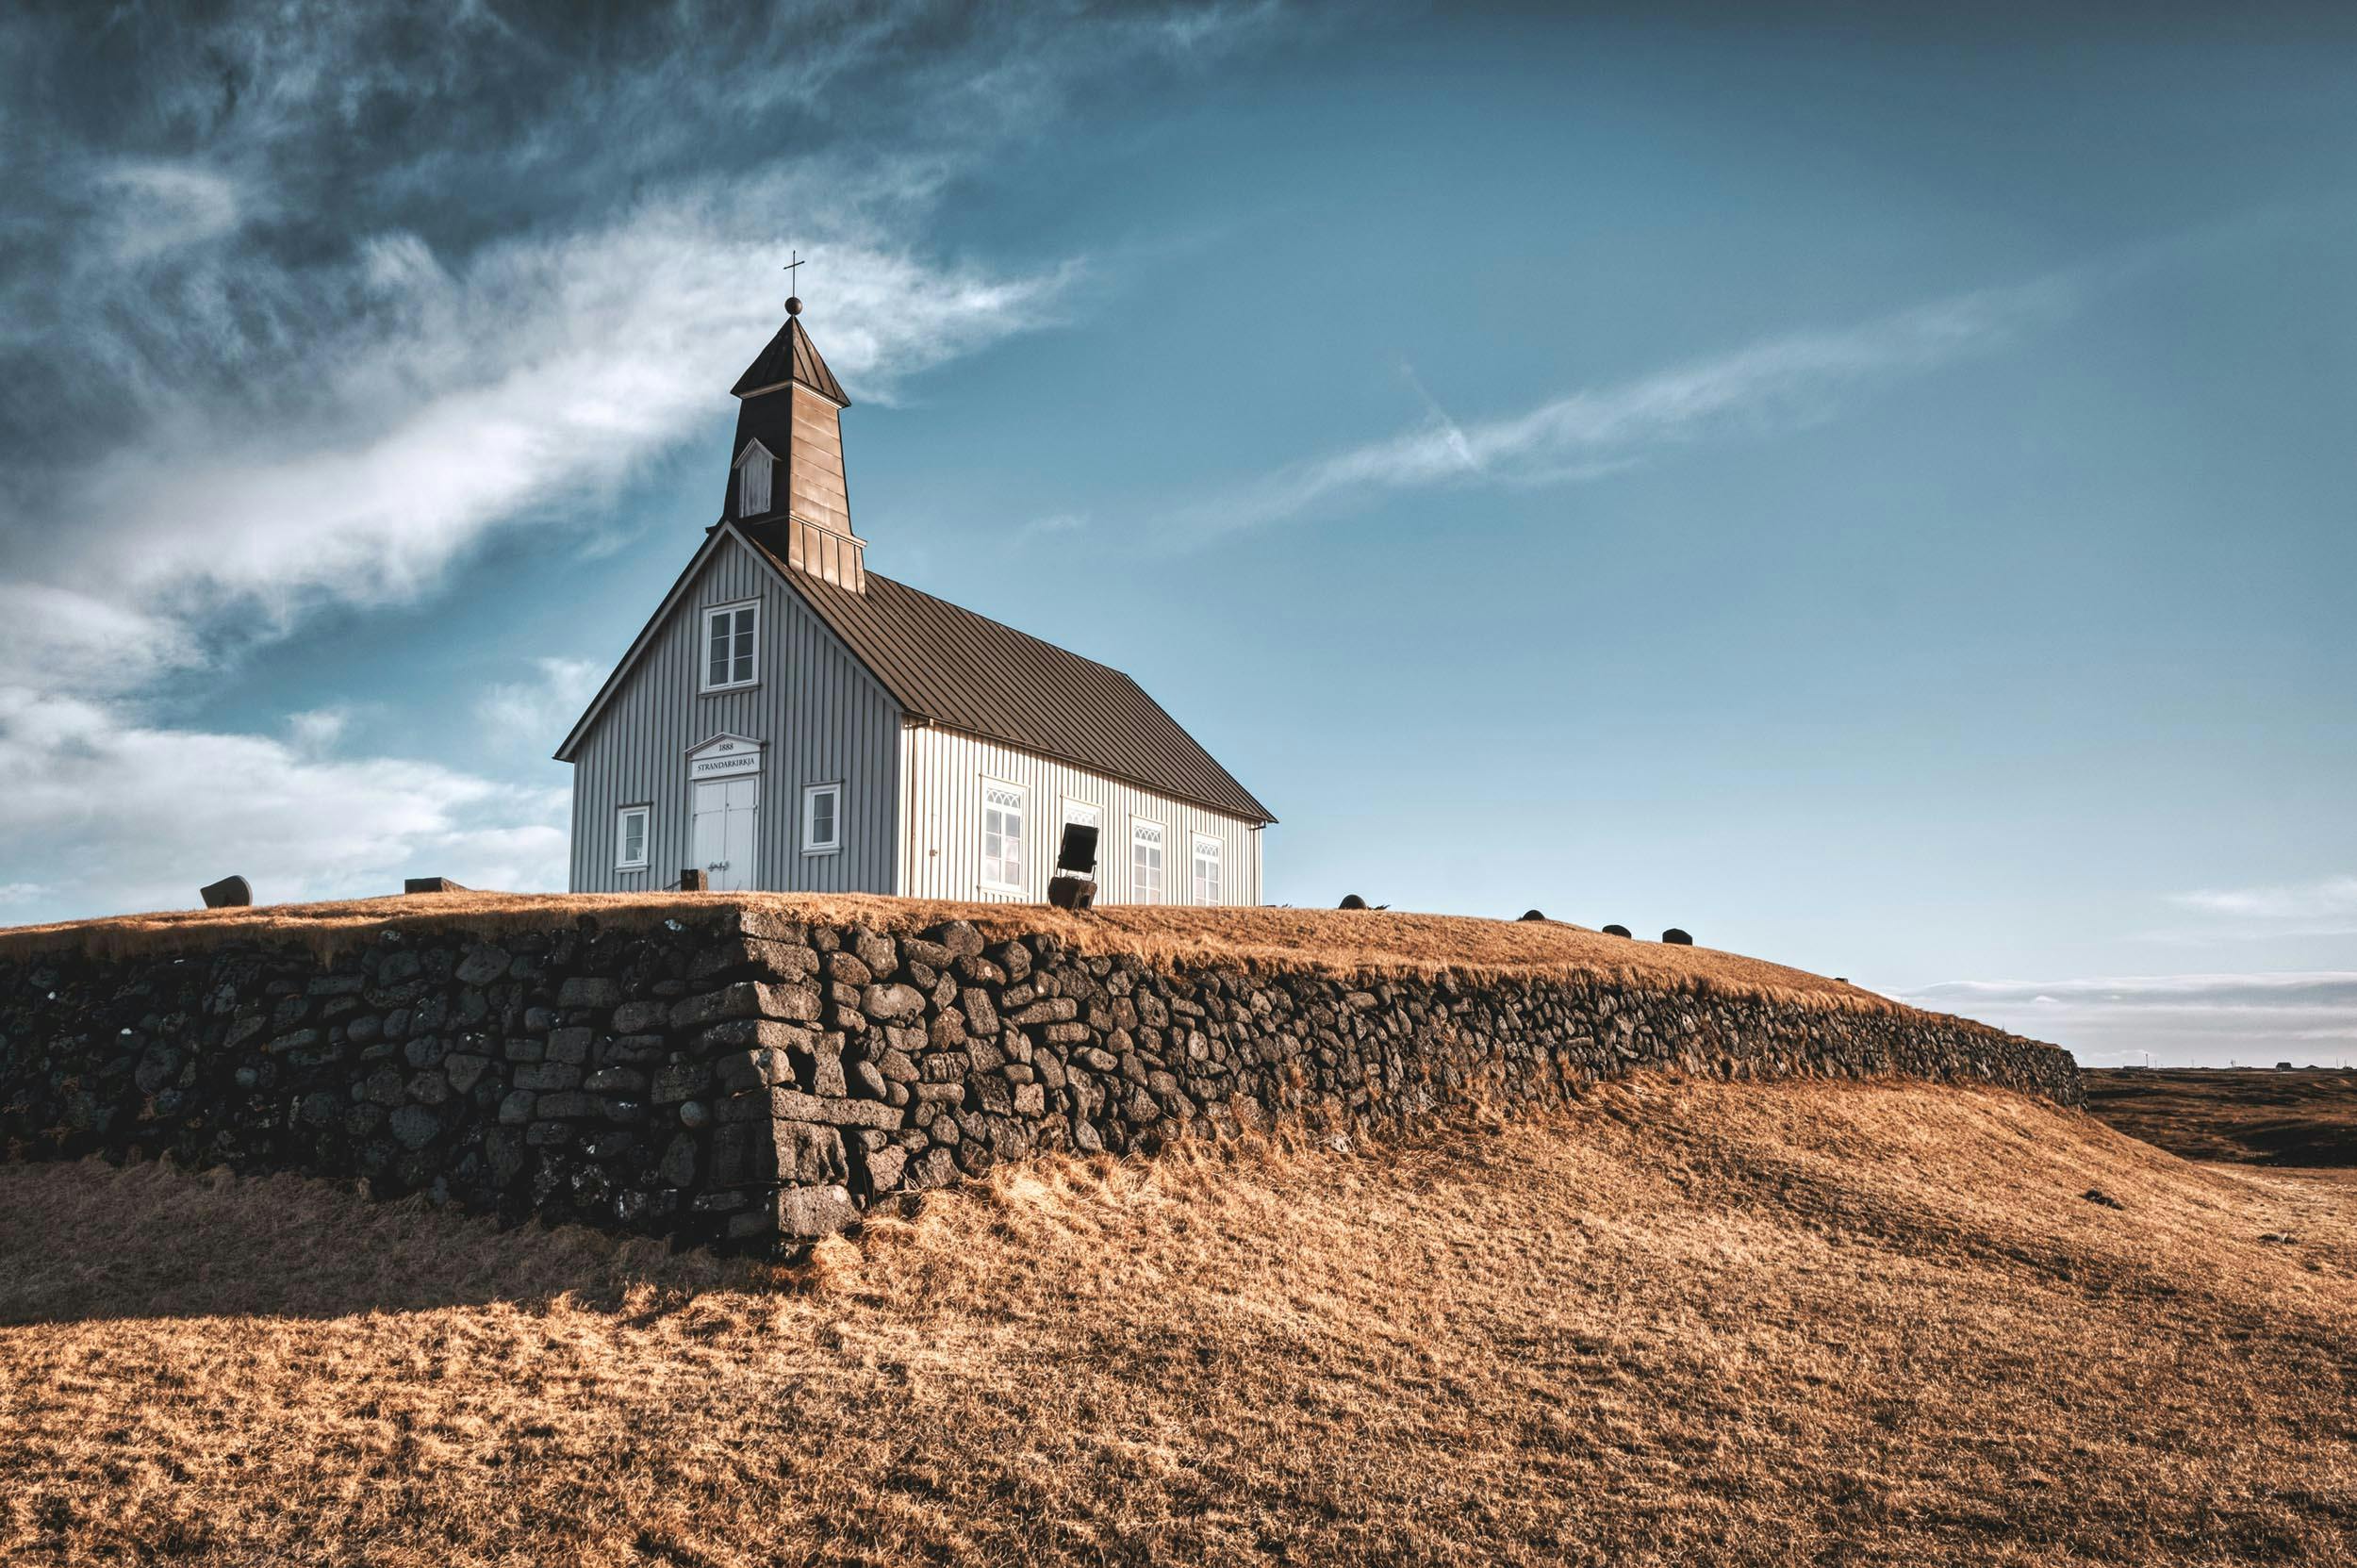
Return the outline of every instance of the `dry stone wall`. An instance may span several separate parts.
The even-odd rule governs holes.
[[[173,1156],[193,1164],[367,1179],[376,1193],[421,1192],[470,1210],[766,1249],[843,1228],[870,1204],[948,1183],[1044,1150],[1152,1152],[1173,1138],[1230,1135],[1289,1119],[1337,1130],[1398,1127],[1475,1101],[1506,1109],[1556,1103],[1591,1081],[1646,1067],[1729,1077],[1898,1075],[1989,1082],[2078,1104],[2077,1070],[2062,1050],[1953,1018],[1631,987],[1596,979],[1347,979],[1311,973],[1162,972],[1129,955],[1087,954],[1045,934],[992,943],[964,922],[907,935],[788,923],[748,911],[634,929],[387,931],[332,961],[294,945],[230,944],[194,952],[113,959],[64,953],[0,960],[0,1145],[11,1158]]]

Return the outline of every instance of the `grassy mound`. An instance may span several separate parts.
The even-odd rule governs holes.
[[[1881,1012],[1902,1011],[1900,1004],[1840,981],[1739,954],[1609,936],[1576,925],[1379,911],[1112,906],[1081,915],[1030,904],[952,902],[866,895],[734,894],[620,894],[537,895],[465,892],[243,908],[178,910],[0,930],[0,961],[65,950],[111,957],[193,951],[220,942],[258,939],[302,944],[325,957],[360,946],[383,931],[463,929],[493,938],[504,931],[550,929],[586,915],[616,930],[741,908],[785,919],[908,933],[954,918],[971,921],[993,942],[1041,932],[1094,953],[1134,953],[1156,965],[1221,965],[1360,975],[1453,972],[1473,975],[1555,973]]]
[[[790,1276],[565,1231],[502,1233],[409,1204],[376,1206],[318,1183],[80,1165],[0,1170],[0,1560],[734,1565],[783,1561],[2339,1562],[2357,1549],[2357,1187],[2324,1178],[2192,1166],[2073,1114],[2004,1093],[1897,1084],[1723,1085],[1642,1079],[1599,1090],[1574,1111],[1377,1149],[1294,1147],[1025,1167],[840,1242]]]

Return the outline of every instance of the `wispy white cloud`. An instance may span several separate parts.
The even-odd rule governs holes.
[[[2171,896],[2170,901],[2181,908],[2223,921],[2246,923],[2266,928],[2266,934],[2341,934],[2357,933],[2357,876],[2336,875],[2307,883],[2186,892]],[[2295,933],[2285,932],[2285,927],[2305,928]]]
[[[332,751],[342,739],[349,726],[351,715],[348,707],[338,705],[289,714],[286,723],[292,746],[301,754],[307,756],[321,755]]]
[[[2019,1033],[2066,1046],[2089,1065],[2152,1058],[2162,1065],[2223,1065],[2229,1061],[2338,1065],[2343,1058],[2357,1060],[2357,971],[2304,971],[2081,978],[2048,981],[1963,981],[1939,983],[1895,995],[1912,1005],[1972,1017]]]
[[[381,757],[339,758],[312,748],[321,726],[292,725],[298,739],[161,728],[131,721],[110,706],[0,688],[0,794],[10,801],[8,841],[11,867],[29,875],[19,888],[84,910],[170,907],[193,903],[197,886],[233,871],[247,876],[263,900],[393,892],[405,875],[441,874],[479,886],[539,888],[563,883],[565,792],[509,785],[427,762]]]
[[[181,402],[142,437],[71,476],[44,503],[83,520],[54,551],[48,592],[81,595],[149,628],[183,653],[221,621],[282,630],[322,602],[378,604],[415,599],[491,532],[587,504],[714,417],[727,385],[783,316],[757,292],[769,248],[736,207],[674,200],[585,233],[495,245],[452,272],[416,236],[379,236],[339,283],[352,322],[314,320],[307,415],[267,421],[239,400]],[[931,264],[906,253],[849,241],[812,247],[832,276],[823,325],[830,360],[857,396],[887,397],[897,381],[1045,319],[1072,269],[1010,278]],[[0,523],[30,527],[23,512]]]
[[[1083,514],[1065,512],[1035,518],[1020,525],[1015,532],[1018,538],[1029,539],[1069,535],[1087,530],[1091,520]]]
[[[1526,486],[1575,482],[1624,469],[1659,450],[1722,430],[1776,428],[1821,416],[1846,389],[1862,381],[1929,369],[1990,346],[2067,300],[2070,287],[2059,278],[1960,296],[1836,332],[1796,334],[1758,343],[1723,356],[1653,373],[1617,386],[1574,392],[1517,414],[1469,422],[1451,418],[1409,372],[1427,411],[1422,423],[1392,437],[1285,469],[1186,514],[1187,536],[1195,540],[1333,509],[1356,496],[1475,483]]]
[[[496,745],[546,754],[553,750],[593,698],[608,671],[596,661],[544,656],[534,661],[535,678],[522,682],[492,684],[476,704],[476,716]]]
[[[125,158],[107,161],[91,176],[93,212],[112,263],[134,267],[187,247],[229,236],[250,216],[251,198],[236,176],[196,161],[152,158]]]
[[[83,588],[25,580],[0,580],[0,681],[30,681],[54,693],[84,695],[117,694],[144,689],[171,672],[200,667],[207,658],[197,628],[175,617],[123,602],[120,584],[94,580]]]

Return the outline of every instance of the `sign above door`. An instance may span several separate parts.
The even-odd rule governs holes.
[[[724,734],[709,738],[687,752],[689,777],[700,780],[754,773],[761,771],[764,743],[748,737]]]

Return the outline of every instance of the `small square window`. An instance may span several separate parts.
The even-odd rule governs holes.
[[[841,850],[841,785],[837,783],[806,787],[803,795],[802,852],[806,854],[835,852]]]
[[[618,814],[617,837],[617,869],[645,869],[649,863],[651,806],[641,805],[622,808]]]

